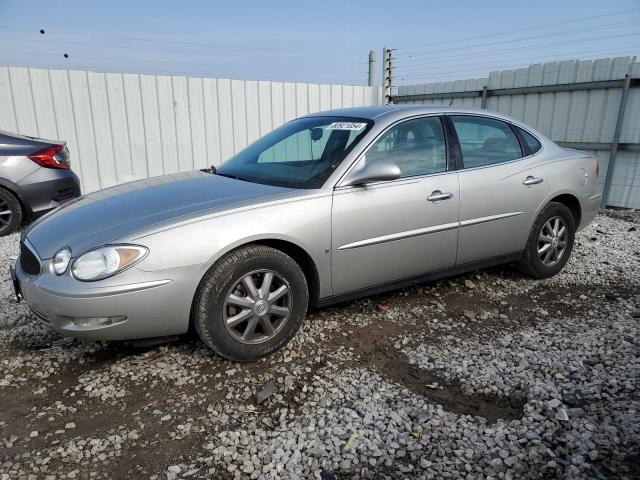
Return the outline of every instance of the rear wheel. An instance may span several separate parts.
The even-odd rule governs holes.
[[[241,248],[226,255],[206,274],[196,294],[192,321],[202,341],[223,357],[237,361],[248,361],[255,360],[282,347],[295,335],[305,317],[308,303],[308,290],[306,280],[302,271],[295,261],[281,251],[265,246],[255,245]]]
[[[6,190],[0,188],[0,236],[8,235],[16,231],[21,223],[22,222],[23,214],[21,206],[19,202],[15,196]]]
[[[569,208],[560,203],[550,202],[539,214],[533,226],[524,252],[520,264],[521,269],[526,273],[535,278],[548,278],[558,273],[564,266],[568,260],[572,251],[575,232],[575,221]]]

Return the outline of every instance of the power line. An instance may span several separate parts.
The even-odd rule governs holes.
[[[324,51],[297,49],[282,49],[278,48],[249,46],[207,42],[200,42],[160,39],[140,37],[78,32],[74,32],[55,30],[46,30],[47,33],[85,37],[103,38],[121,40],[171,44],[176,44],[196,46],[250,50],[290,53],[295,52],[302,54],[319,54],[335,56],[335,51]],[[39,29],[34,28],[15,27],[0,24],[0,29],[31,32],[36,33]],[[104,46],[106,45],[94,44],[96,46]],[[131,49],[137,47],[127,47]],[[127,48],[125,45],[121,47]],[[115,47],[113,45],[108,46]]]
[[[584,39],[567,40],[560,42],[554,42],[531,45],[525,45],[514,48],[477,53],[472,54],[473,58],[484,57],[504,53],[508,53],[520,51],[526,49],[546,47],[571,44],[574,43],[582,43],[600,40],[631,37],[640,35],[640,31],[639,33],[624,34],[595,37]],[[465,54],[461,55],[453,56],[448,55],[432,57],[434,59],[440,59],[444,58],[448,59],[469,58],[469,55]],[[427,66],[432,64],[434,62],[423,62],[404,67],[399,67],[407,69],[422,66]]]
[[[562,25],[570,23],[582,22],[583,21],[626,14],[640,11],[640,7],[635,9],[633,9],[605,14],[581,17],[552,23],[503,32],[498,32],[490,34],[468,37],[462,39],[425,44],[412,45],[395,48],[394,50],[402,50],[414,48],[443,45],[467,41],[506,35],[528,31],[536,30],[553,26]]]
[[[467,63],[482,57],[495,57],[503,61],[510,56],[516,56],[521,60],[523,48],[503,50],[488,52],[478,55],[461,55],[449,58],[445,57],[437,58],[430,62],[425,62],[408,66],[402,66],[394,67],[394,69],[410,73],[416,70],[423,70],[426,68],[433,68],[448,67],[480,65],[487,64],[487,61],[482,60],[475,63]],[[540,57],[543,60],[552,56],[567,56],[585,54],[591,54],[594,49],[576,51],[570,50],[565,52],[563,48],[558,51],[550,51],[556,49],[550,49],[546,54],[537,54],[536,57]],[[640,52],[640,46],[634,45],[625,45],[625,49],[636,49]],[[488,63],[495,63],[492,59]],[[535,48],[538,46],[533,46],[530,48]],[[640,33],[631,35],[640,35]],[[548,47],[552,44],[546,44]],[[611,48],[605,50],[608,52]]]
[[[110,57],[82,55],[72,55],[72,59],[77,58],[82,59],[131,62],[140,63],[174,64],[178,65],[201,66],[208,67],[213,69],[218,68],[255,68],[255,65],[241,64],[220,64],[180,61],[178,60],[160,60],[116,57]],[[11,53],[23,55],[54,56],[58,54],[33,51],[21,51],[20,50],[0,50],[3,53]],[[341,68],[334,71],[366,75],[367,72],[363,70],[356,70],[345,68]],[[296,70],[307,70],[311,69],[317,72],[317,67],[307,66],[296,66]]]
[[[96,47],[111,48],[129,51],[145,51],[167,54],[191,55],[196,56],[220,58],[221,53],[203,52],[195,52],[175,51],[141,47],[134,47],[119,45],[95,44],[82,44],[76,45],[74,44],[65,50],[71,52],[70,48],[77,48]],[[290,55],[286,56],[268,57],[270,61],[280,61],[310,63],[317,63],[320,61],[327,61],[330,59],[314,59],[293,57]],[[68,46],[70,42],[51,40],[46,40],[47,45],[55,44],[59,45]],[[22,40],[22,42],[36,43],[40,43],[40,40],[30,39]],[[224,56],[228,57],[246,58],[244,55],[234,54]],[[363,62],[348,62],[355,64],[366,64]],[[78,56],[76,53],[74,56]]]
[[[485,69],[478,67],[479,68],[466,69],[441,72],[426,76],[413,76],[415,77],[405,76],[398,78],[398,80],[407,80],[407,78],[411,78],[415,81],[422,79],[431,79],[450,76],[457,73],[473,73],[474,75],[473,79],[477,78],[480,73],[476,74],[474,72],[491,73],[497,70],[490,70],[489,72]],[[501,72],[531,67],[533,65],[529,63],[525,63],[523,64],[506,66],[500,69]],[[555,73],[560,71],[562,67],[558,67],[550,69],[545,69],[540,73],[547,75],[551,73]],[[583,57],[574,61],[597,60],[599,55],[592,55],[596,58]],[[457,78],[453,80],[466,80],[470,78]],[[629,52],[625,54],[631,57],[635,55]]]
[[[624,54],[634,55],[634,53],[640,53],[640,46],[629,46],[621,50],[608,50],[595,51],[591,50],[575,52],[567,52],[550,56],[548,55],[539,55],[532,57],[518,58],[524,62],[529,62],[533,63],[538,60],[545,61],[550,60],[570,61],[576,57],[571,58],[572,56],[581,55],[595,56],[602,55],[608,56]],[[431,67],[436,67],[440,66],[447,67],[463,67],[467,71],[473,67],[482,67],[492,65],[503,65],[513,59],[502,59],[497,61],[466,64],[452,64],[448,63],[436,64],[432,64]],[[410,78],[414,77],[425,78],[424,74],[420,73],[401,74],[402,79]],[[453,73],[450,71],[445,71],[445,73]]]
[[[537,35],[493,42],[469,46],[463,46],[445,49],[435,49],[413,53],[409,55],[401,56],[396,56],[395,59],[399,60],[429,55],[434,51],[439,52],[447,52],[480,48],[488,46],[507,44],[542,38],[546,38],[551,34],[547,33],[548,34]],[[551,33],[555,36],[560,36],[571,35],[587,31],[591,32],[601,30],[605,30],[616,27],[625,26],[633,26],[640,25],[640,23],[636,21],[630,21],[603,25],[598,27],[589,27]]]

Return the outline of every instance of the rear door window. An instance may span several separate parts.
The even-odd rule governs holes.
[[[505,122],[485,117],[475,116],[450,116],[452,121],[459,141],[465,169],[496,164],[516,159],[524,156],[519,141],[510,126]]]

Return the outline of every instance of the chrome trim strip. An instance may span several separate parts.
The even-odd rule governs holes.
[[[602,197],[602,194],[600,193],[593,195],[587,198],[590,200],[588,201],[592,201],[603,198]]]
[[[402,232],[372,238],[354,242],[340,246],[337,250],[345,250],[357,248],[395,241],[449,230],[493,221],[521,215],[526,212],[518,211],[520,212],[512,212],[466,220],[459,222],[455,222]]]
[[[376,237],[347,244],[339,247],[338,250],[346,250],[351,249],[394,241],[404,239],[450,230],[458,228],[460,222],[452,222],[454,223],[443,224],[425,228],[407,231]]]
[[[520,211],[518,212],[512,212],[483,217],[476,218],[465,220],[459,222],[461,227],[464,227],[484,223],[497,220],[503,219],[524,214],[525,212]]]
[[[103,287],[97,287],[86,289],[79,293],[69,293],[52,290],[41,284],[37,287],[43,291],[43,292],[60,297],[73,298],[102,297],[139,291],[154,288],[172,283],[172,280],[167,279],[165,280],[157,280],[145,282],[123,285]]]

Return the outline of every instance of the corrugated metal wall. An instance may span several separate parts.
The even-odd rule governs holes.
[[[81,178],[83,191],[88,192],[116,184],[156,175],[200,168],[220,163],[256,139],[287,121],[308,113],[334,108],[381,104],[381,89],[377,87],[276,82],[110,73],[6,67],[0,67],[0,129],[38,137],[67,140],[72,156],[72,166]]]
[[[509,115],[526,123],[558,142],[603,142],[608,143],[612,141],[621,98],[622,90],[618,88],[568,92],[540,93],[487,97],[487,108]],[[399,87],[398,96],[427,93],[445,93],[482,90],[485,85],[491,89],[560,84],[618,79],[622,79],[628,72],[633,56],[609,59],[553,62],[533,65],[527,68],[493,72],[486,78],[404,86]],[[618,151],[608,205],[640,209],[640,152]],[[620,143],[640,144],[640,88],[632,88],[628,97]],[[609,160],[609,151],[595,151],[601,167],[600,181],[604,182]],[[481,108],[481,97],[453,99],[453,104]],[[449,104],[451,99],[431,98],[427,100],[406,103]],[[632,64],[632,78],[640,78],[640,64]]]

